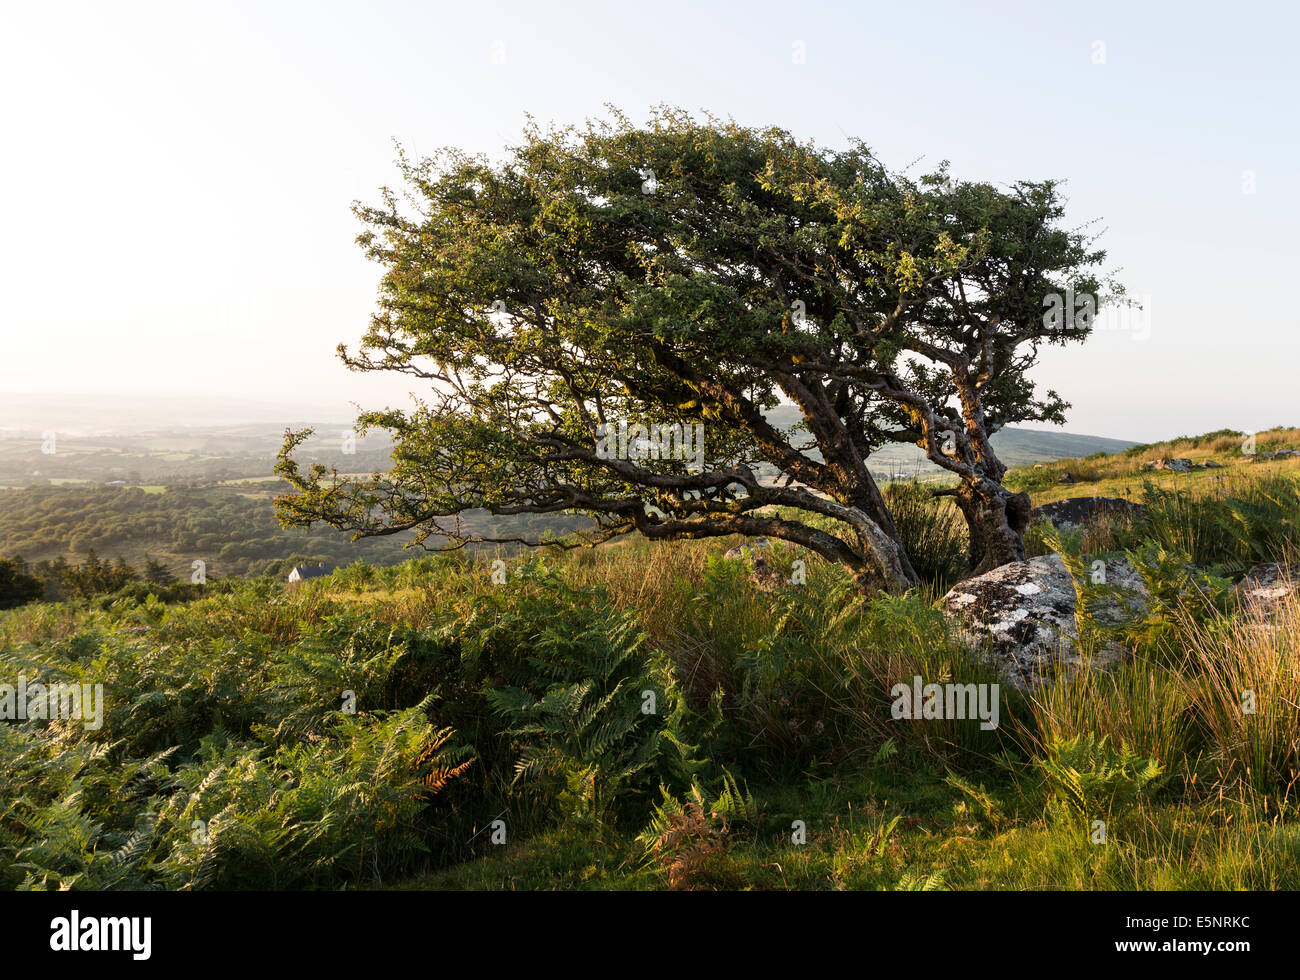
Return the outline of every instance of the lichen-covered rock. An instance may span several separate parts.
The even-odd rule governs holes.
[[[1145,469],[1153,471],[1160,470],[1167,470],[1177,472],[1186,472],[1202,467],[1187,458],[1163,458],[1146,464]]]
[[[756,586],[760,591],[771,592],[789,583],[774,569],[768,563],[763,556],[755,556],[752,563],[752,577]]]
[[[1125,651],[1114,645],[1105,646],[1086,661],[1078,646],[1077,600],[1074,582],[1062,559],[1056,554],[1008,564],[958,584],[940,600],[939,607],[953,619],[959,636],[972,648],[991,658],[1007,682],[1023,691],[1062,671],[1072,672],[1085,667],[1105,667],[1118,661]],[[1146,591],[1139,574],[1124,558],[1107,560],[1096,571],[1104,575],[1105,584],[1125,590],[1133,598],[1133,611],[1141,607]],[[1103,605],[1097,617],[1104,622],[1116,622],[1126,611],[1114,601]]]
[[[1300,450],[1284,449],[1276,451],[1262,451],[1251,454],[1251,462],[1263,462],[1281,458],[1288,458],[1300,456]]]
[[[1045,521],[1060,530],[1075,531],[1085,524],[1106,520],[1135,517],[1145,509],[1143,505],[1122,498],[1099,496],[1068,498],[1052,502],[1033,509],[1030,515],[1030,523]]]
[[[1275,562],[1255,565],[1234,588],[1239,611],[1263,618],[1272,618],[1283,604],[1300,592],[1300,581],[1289,575],[1283,567]]]

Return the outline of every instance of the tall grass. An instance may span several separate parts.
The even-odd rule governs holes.
[[[886,486],[883,493],[903,545],[925,587],[925,594],[933,599],[941,596],[960,579],[965,569],[969,535],[963,516],[949,497],[936,498],[925,484],[917,482],[895,482]]]
[[[1228,622],[1187,622],[1185,630],[1187,645],[1196,669],[1181,679],[1184,692],[1212,746],[1211,758],[1222,778],[1240,780],[1261,791],[1280,786],[1289,791],[1300,776],[1300,596],[1293,596],[1279,608],[1270,621],[1252,612]]]

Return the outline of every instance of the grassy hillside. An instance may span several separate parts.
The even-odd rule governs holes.
[[[1003,686],[998,729],[957,721],[892,719],[889,688],[914,676],[984,684],[996,680],[966,655],[933,605],[962,548],[949,511],[916,495],[897,500],[904,535],[935,573],[924,594],[857,602],[840,570],[778,545],[771,561],[787,575],[796,556],[808,561],[807,585],[774,593],[756,591],[744,563],[719,558],[732,541],[656,544],[630,539],[593,551],[507,559],[503,581],[487,556],[459,553],[383,568],[359,563],[290,592],[273,580],[219,583],[198,600],[165,604],[139,590],[68,603],[37,603],[0,614],[0,676],[104,685],[103,727],[33,721],[0,725],[0,887],[335,888],[1113,888],[1300,888],[1300,814],[1293,789],[1300,765],[1300,602],[1283,609],[1278,630],[1264,631],[1219,602],[1229,579],[1256,560],[1300,560],[1300,461],[1252,462],[1212,438],[1019,472],[1038,502],[1060,495],[1059,474],[1074,473],[1073,495],[1111,486],[1150,505],[1146,519],[1064,547],[1145,553],[1149,588],[1163,599],[1146,618],[1115,628],[1133,655],[1115,672],[1060,679],[1026,698]],[[1145,474],[1143,460],[1199,452],[1224,459],[1223,470]],[[1186,561],[1196,561],[1197,602],[1181,604],[1170,584],[1187,581]],[[1258,695],[1258,712],[1242,714],[1241,690]],[[1296,444],[1294,429],[1269,435]]]
[[[1243,453],[1244,434],[1226,431],[1150,444],[1134,445],[1117,454],[1081,459],[1067,459],[1028,468],[1008,476],[1008,484],[1030,491],[1038,503],[1079,495],[1133,496],[1145,484],[1203,492],[1213,490],[1225,482],[1231,483],[1243,476],[1292,471],[1295,459],[1271,458],[1265,455],[1280,449],[1300,449],[1300,429],[1281,427],[1255,434],[1254,455]],[[1170,458],[1188,459],[1199,468],[1184,473],[1147,469],[1151,463]]]
[[[1092,436],[1023,429],[1011,427],[996,432],[991,440],[998,457],[1011,468],[1031,466],[1037,463],[1089,456],[1098,453],[1119,453],[1135,445],[1126,441]],[[943,477],[945,472],[926,458],[918,447],[889,445],[872,454],[870,468],[875,476],[908,479],[918,478],[926,479]]]

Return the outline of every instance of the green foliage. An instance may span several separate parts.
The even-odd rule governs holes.
[[[1203,623],[1229,611],[1232,585],[1228,580],[1196,568],[1187,553],[1171,550],[1158,542],[1146,543],[1124,552],[1123,557],[1142,580],[1143,594],[1103,581],[1095,581],[1089,562],[1107,559],[1105,555],[1082,555],[1081,534],[1061,532],[1046,525],[1038,532],[1044,544],[1058,554],[1071,574],[1076,592],[1076,620],[1081,644],[1090,651],[1107,642],[1122,642],[1146,656],[1180,665],[1185,659],[1182,640],[1189,623]]]
[[[743,788],[729,772],[723,769],[717,792],[711,792],[697,780],[693,780],[683,798],[678,798],[661,786],[662,800],[653,807],[651,818],[637,838],[647,852],[653,851],[655,846],[693,806],[724,833],[737,826],[755,829],[761,817],[759,805],[747,787]]]
[[[906,872],[900,880],[895,890],[901,891],[919,891],[926,892],[943,890],[945,886],[945,872],[941,869],[932,873],[924,874],[914,871]]]
[[[175,577],[166,565],[151,556],[146,556],[146,563],[142,577],[147,584],[163,587],[171,586],[175,582]]]
[[[1300,479],[1285,472],[1254,478],[1247,483],[1215,493],[1195,494],[1188,490],[1164,488],[1148,483],[1142,492],[1146,510],[1136,522],[1132,534],[1138,540],[1188,555],[1195,564],[1225,575],[1238,576],[1257,562],[1274,561],[1300,555]]]
[[[663,660],[650,655],[635,619],[605,607],[577,623],[567,609],[581,608],[581,597],[553,577],[547,579],[546,606],[524,605],[535,631],[529,638],[528,662],[536,676],[528,687],[509,686],[486,692],[493,709],[511,724],[506,734],[524,746],[514,769],[521,782],[548,785],[565,813],[581,818],[602,822],[626,796],[645,796],[654,785],[676,785],[696,766],[689,760],[692,751],[679,734],[686,710],[671,670]]]
[[[163,830],[174,834],[162,871],[182,887],[248,887],[301,888],[362,879],[372,868],[409,869],[412,858],[430,849],[417,830],[428,792],[436,792],[467,769],[466,750],[446,745],[452,732],[433,730],[420,710],[410,709],[380,719],[337,716],[328,737],[277,748],[268,759],[261,747],[206,738],[194,763],[177,774],[177,789],[160,811]]]
[[[915,570],[934,596],[941,596],[962,577],[966,567],[969,533],[960,512],[949,498],[935,498],[932,488],[918,482],[892,482],[884,488],[884,496],[900,538]]]
[[[982,820],[994,831],[1000,830],[1009,820],[1000,802],[988,791],[982,783],[977,784],[955,773],[949,772],[944,781],[964,798],[960,806],[973,809],[978,817]]]
[[[388,669],[413,641],[412,632],[375,623],[372,617],[335,612],[314,625],[295,623],[299,637],[279,650],[266,636],[230,629],[230,623],[261,616],[266,630],[285,612],[253,583],[241,590],[173,608],[154,601],[82,612],[89,621],[69,636],[35,644],[5,644],[0,651],[0,676],[49,683],[61,681],[104,685],[104,725],[97,731],[78,722],[6,722],[0,730],[0,881],[9,887],[318,887],[370,879],[409,870],[445,842],[426,817],[434,795],[461,782],[472,754],[445,726],[433,727],[421,698],[403,694],[403,710],[382,710]],[[356,715],[345,713],[344,691],[355,695]],[[142,636],[120,630],[144,616]],[[193,839],[197,819],[208,829]]]
[[[69,595],[86,598],[101,594],[114,592],[138,577],[137,571],[118,557],[109,562],[102,561],[92,547],[85,561],[78,565],[68,566],[60,571],[61,584]]]
[[[320,463],[304,467],[295,455],[311,431],[288,433],[275,471],[295,490],[276,501],[286,526],[328,525],[364,538],[405,530],[467,542],[495,540],[449,520],[478,507],[497,514],[576,512],[593,518],[595,541],[639,532],[660,541],[736,532],[788,540],[854,572],[863,591],[903,591],[916,584],[864,459],[891,441],[920,446],[962,480],[973,498],[996,493],[1005,470],[987,438],[1016,420],[1062,422],[1067,404],[1028,375],[1040,345],[1082,341],[1091,323],[1074,315],[1050,325],[1042,314],[1045,296],[1099,295],[1102,253],[1086,233],[1063,226],[1064,204],[1055,181],[1018,182],[1009,188],[951,179],[945,163],[921,177],[889,169],[861,142],[837,150],[803,143],[777,127],[755,128],[660,106],[642,127],[616,111],[606,120],[545,131],[531,124],[502,160],[490,160],[450,148],[426,159],[399,161],[408,194],[385,190],[377,203],[354,208],[366,227],[358,241],[383,271],[377,312],[357,351],[341,351],[353,370],[410,372],[440,382],[437,398],[415,409],[366,412],[357,427],[392,433],[394,465],[388,472],[347,479]],[[684,427],[702,439],[692,455],[609,451],[609,425]],[[950,529],[923,544],[930,577],[948,580]],[[804,438],[796,438],[766,416],[784,400],[800,406]]]
[[[26,565],[20,557],[16,559],[0,559],[0,609],[10,609],[36,600],[44,596],[44,587],[40,580],[26,573]]]
[[[644,867],[653,868],[664,876],[671,888],[738,888],[741,882],[725,855],[737,825],[753,832],[761,817],[757,803],[746,787],[742,789],[730,773],[723,770],[718,793],[710,795],[698,781],[693,781],[684,799],[678,799],[661,786],[662,801],[654,807],[650,821],[636,838],[644,857]]]
[[[1124,634],[1141,651],[1167,658],[1180,665],[1185,661],[1182,639],[1190,622],[1203,623],[1228,612],[1231,602],[1231,581],[1195,569],[1186,553],[1172,553],[1159,545],[1151,544],[1126,552],[1126,557],[1140,575],[1147,592],[1144,598],[1145,610],[1124,625]]]
[[[890,716],[890,687],[915,675],[935,684],[999,681],[950,636],[946,618],[919,594],[861,600],[844,570],[812,558],[805,585],[755,590],[748,562],[719,559],[712,541],[669,547],[632,540],[544,565],[511,561],[500,585],[485,562],[463,553],[345,570],[291,593],[270,579],[159,586],[142,583],[66,603],[32,603],[0,613],[0,681],[103,683],[105,726],[36,721],[0,724],[0,888],[337,888],[413,879],[443,887],[909,888],[1030,887],[1293,887],[1300,878],[1300,835],[1295,835],[1296,712],[1300,689],[1294,608],[1271,633],[1225,611],[1226,581],[1192,567],[1178,535],[1145,541],[1128,527],[1117,541],[1148,592],[1144,614],[1123,593],[1090,583],[1087,534],[1055,537],[1100,634],[1137,652],[1115,669],[1060,677],[1026,697],[1003,686],[998,731],[957,720],[897,721]],[[1114,819],[1108,848],[1092,847],[1066,813]],[[1227,495],[1267,507],[1264,495],[1288,499],[1267,474]],[[1245,541],[1273,541],[1262,523],[1241,540],[1227,534],[1212,545],[1246,557]],[[761,554],[784,579],[797,552],[780,541]],[[485,829],[498,816],[508,821],[510,847],[490,847]],[[1217,508],[1189,499],[1169,511],[1202,519]],[[789,843],[790,820],[807,820],[808,844]],[[656,714],[640,714],[644,690],[656,692]],[[1258,711],[1241,710],[1248,689]]]
[[[40,806],[53,787],[35,780],[27,766],[36,750],[22,735],[1,742],[11,782],[26,790],[6,809],[7,838],[0,846],[12,853],[10,885],[29,889],[190,888],[304,888],[358,880],[372,873],[408,868],[412,855],[428,850],[416,828],[428,796],[465,771],[464,751],[446,746],[450,732],[435,732],[417,709],[381,718],[338,718],[329,737],[268,752],[262,745],[233,741],[219,731],[205,737],[194,757],[169,770],[173,749],[142,761],[128,761],[120,773],[104,751],[70,754],[80,764],[62,769],[66,785]],[[104,796],[111,789],[126,797],[113,806]]]
[[[1160,788],[1164,769],[1157,760],[1139,757],[1128,745],[1112,746],[1107,735],[1097,736],[1090,733],[1061,742],[1055,741],[1048,746],[1046,757],[1034,760],[1046,784],[1056,799],[1070,809],[1088,818],[1120,814],[1133,807]]]

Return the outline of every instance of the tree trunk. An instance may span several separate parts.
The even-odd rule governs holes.
[[[885,533],[883,529],[878,529],[878,533],[868,536],[864,543],[868,547],[865,564],[854,570],[855,582],[859,591],[864,595],[870,597],[882,590],[892,594],[901,594],[920,585],[920,580],[901,542]]]
[[[978,483],[965,483],[958,490],[957,503],[967,522],[970,538],[966,576],[973,577],[1009,563],[1025,559],[1024,535],[1028,527],[1031,504],[1028,494],[1013,492],[985,478]]]

